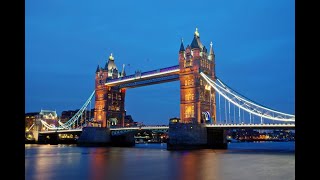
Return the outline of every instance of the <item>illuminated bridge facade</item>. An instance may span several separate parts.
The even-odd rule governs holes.
[[[210,79],[215,79],[215,56],[211,42],[209,52],[206,47],[201,43],[198,31],[196,30],[192,43],[185,48],[182,40],[180,46],[178,60],[178,65],[145,72],[136,71],[135,74],[126,76],[124,66],[121,73],[116,66],[112,54],[110,55],[109,59],[104,68],[98,66],[96,71],[95,84],[95,104],[94,121],[102,127],[116,126],[123,127],[124,125],[125,107],[125,95],[127,89],[167,82],[176,81],[180,81],[180,115],[181,121],[187,123],[191,122],[198,123],[203,123],[209,120],[213,123],[216,123],[216,113],[215,90],[205,83],[203,78],[201,77],[200,72],[205,73]]]
[[[281,112],[261,105],[252,101],[234,90],[227,85],[219,78],[215,75],[215,56],[211,42],[209,51],[201,42],[198,31],[196,30],[191,44],[185,47],[182,40],[178,54],[178,65],[145,72],[136,71],[133,75],[126,75],[124,68],[120,71],[115,64],[112,53],[104,67],[98,66],[96,70],[95,83],[95,89],[88,99],[77,113],[65,123],[59,122],[59,126],[40,120],[42,125],[41,129],[52,130],[64,130],[84,127],[88,126],[87,122],[79,123],[79,120],[95,96],[95,105],[94,118],[90,120],[90,124],[97,127],[124,127],[125,107],[125,99],[126,91],[134,88],[173,81],[180,81],[180,122],[187,124],[201,124],[214,125],[213,129],[226,127],[219,124],[238,124],[233,128],[243,127],[246,123],[249,127],[253,124],[259,124],[258,128],[265,128],[265,124],[277,124],[283,122],[285,127],[287,123],[295,123],[295,115]]]

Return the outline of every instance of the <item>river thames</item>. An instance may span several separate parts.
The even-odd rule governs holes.
[[[74,179],[79,180],[163,180],[277,180],[282,179],[291,180],[295,180],[295,142],[243,142],[241,143],[228,143],[228,150],[217,150],[209,149],[177,151],[170,151],[166,150],[166,144],[138,144],[134,147],[79,147],[75,145],[47,145],[25,144],[25,180],[62,180],[66,179],[70,180]]]

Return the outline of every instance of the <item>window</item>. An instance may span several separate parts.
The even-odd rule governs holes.
[[[191,106],[185,106],[185,118],[193,118],[194,116],[194,105],[189,105]]]
[[[190,86],[194,84],[194,80],[192,79],[186,79],[185,82],[185,86]]]
[[[189,93],[185,94],[185,100],[190,101],[190,100],[194,100],[194,94],[192,93]]]

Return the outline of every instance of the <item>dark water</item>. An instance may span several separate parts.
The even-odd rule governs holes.
[[[295,142],[265,142],[263,143],[230,143],[227,150],[215,150],[209,149],[186,151],[166,151],[166,144],[137,144],[136,147],[129,148],[107,147],[78,147],[74,145],[25,145],[25,180],[62,180],[66,179],[70,180],[74,179],[79,180],[153,180],[237,180],[295,180]]]

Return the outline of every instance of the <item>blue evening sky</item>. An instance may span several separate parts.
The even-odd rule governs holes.
[[[181,1],[148,0],[124,1],[115,0],[101,1],[57,0],[25,0],[25,112],[37,112],[42,109],[56,110],[60,116],[63,110],[73,110],[81,108],[94,89],[95,72],[97,65],[104,66],[112,52],[117,66],[121,70],[123,64],[131,64],[126,69],[127,74],[132,74],[136,70],[146,71],[171,66],[178,64],[178,52],[180,45],[180,39],[184,38],[184,45],[191,44],[196,26],[199,30],[201,42],[208,48],[212,40],[216,58],[216,75],[232,88],[254,101],[267,107],[290,114],[295,114],[295,0],[265,0],[191,1],[187,0]],[[146,124],[168,124],[168,118],[180,116],[180,100],[179,81],[142,87],[127,90],[125,108],[134,120]]]

